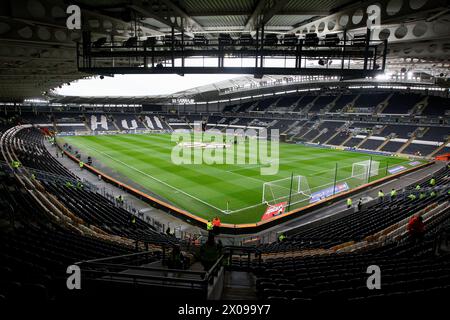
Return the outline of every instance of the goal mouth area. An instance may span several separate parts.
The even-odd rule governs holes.
[[[378,161],[370,160],[366,160],[364,161],[356,162],[352,164],[352,172],[351,177],[357,179],[365,181],[367,181],[372,177],[378,176],[379,174],[379,170],[380,162]]]
[[[311,191],[306,177],[298,175],[290,177],[271,181],[263,183],[262,203],[266,204],[271,205],[286,201],[290,202],[291,204],[300,202],[305,201],[311,198]]]

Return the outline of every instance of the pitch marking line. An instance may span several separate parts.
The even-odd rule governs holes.
[[[132,166],[127,164],[120,160],[114,158],[106,153],[96,149],[96,148],[85,145],[88,148],[94,150],[94,151],[99,153],[131,169],[152,179],[175,190],[180,193],[181,193],[198,201],[223,213],[225,213],[224,210],[223,210],[208,203],[173,186],[165,182],[146,173]]]

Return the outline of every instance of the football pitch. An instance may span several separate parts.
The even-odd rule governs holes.
[[[158,195],[161,199],[202,218],[209,219],[218,215],[223,222],[232,224],[253,223],[260,221],[267,207],[263,200],[263,188],[269,194],[275,191],[263,187],[264,183],[285,179],[282,187],[277,189],[272,202],[291,202],[290,210],[310,204],[313,195],[330,188],[335,192],[347,187],[350,189],[366,183],[367,179],[352,177],[352,164],[360,162],[377,162],[378,168],[376,175],[371,176],[369,181],[374,181],[392,173],[410,168],[421,163],[402,158],[385,156],[283,143],[279,144],[279,168],[277,174],[261,175],[261,167],[265,165],[259,163],[245,164],[177,164],[172,161],[172,151],[178,142],[171,141],[171,134],[122,134],[115,135],[58,137],[59,142],[66,142],[83,155],[83,159],[90,155],[94,160],[93,166],[101,169],[106,167],[120,181],[131,180],[153,195]],[[306,188],[301,190],[301,200],[296,193],[296,187],[292,188],[293,177],[302,176],[302,181],[306,181]],[[226,152],[226,149],[216,149],[216,153]]]

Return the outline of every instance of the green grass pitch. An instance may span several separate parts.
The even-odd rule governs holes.
[[[250,164],[192,164],[176,165],[171,160],[171,152],[177,142],[172,142],[170,134],[127,134],[125,135],[82,136],[60,137],[59,141],[69,143],[75,150],[79,150],[85,158],[88,154],[94,158],[94,166],[105,166],[115,172],[119,178],[124,177],[137,183],[145,190],[158,195],[165,200],[200,217],[208,219],[217,215],[221,217],[222,222],[237,224],[259,222],[267,207],[262,202],[263,183],[289,177],[293,174],[305,176],[312,192],[332,186],[335,178],[335,167],[337,162],[338,168],[336,177],[338,181],[346,181],[351,189],[364,182],[351,178],[352,164],[371,159],[369,154],[281,143],[279,150],[280,161],[279,170],[276,175],[260,175],[260,165]],[[408,159],[375,155],[371,158],[379,163],[379,175],[371,178],[371,181],[384,177],[387,173],[386,166],[390,168],[400,164],[407,168],[411,167]],[[291,205],[291,209],[306,205],[308,202]]]

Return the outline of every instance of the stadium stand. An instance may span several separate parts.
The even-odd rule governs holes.
[[[339,96],[334,105],[330,110],[330,112],[339,112],[347,105],[353,101],[356,97],[356,96],[349,94],[344,94]]]
[[[93,304],[82,316],[108,318],[107,312],[123,306],[129,319],[134,311],[152,318],[182,319],[223,318],[213,306],[230,307],[228,318],[283,319],[304,317],[310,303],[314,319],[323,310],[348,318],[356,312],[352,303],[381,303],[365,306],[361,320],[382,310],[384,318],[409,318],[409,313],[426,312],[424,318],[445,317],[450,289],[450,97],[449,4],[444,0],[328,1],[297,0],[181,1],[90,0],[86,1],[41,0],[3,0],[0,9],[0,316],[20,317],[22,309],[38,316],[38,307],[67,304],[60,318]],[[247,314],[254,308],[269,307],[268,314]],[[370,21],[379,8],[381,21]],[[18,304],[11,314],[3,306]],[[442,311],[434,305],[443,298]],[[393,303],[389,310],[383,302]]]
[[[446,99],[441,97],[429,96],[425,107],[420,114],[424,115],[435,116],[443,116],[447,114],[447,113],[450,109],[449,99]]]
[[[397,93],[392,96],[389,100],[388,105],[381,111],[385,114],[410,114],[413,109],[417,104],[423,100],[423,96],[416,94],[405,94]]]
[[[436,259],[434,255],[435,245],[435,237],[441,225],[449,222],[448,203],[449,196],[447,193],[450,168],[445,167],[436,174],[437,185],[447,185],[442,195],[430,198],[428,189],[427,199],[413,200],[401,196],[348,215],[336,220],[298,233],[294,233],[281,242],[263,245],[258,248],[263,252],[262,264],[254,261],[251,267],[239,255],[234,257],[233,268],[240,269],[250,267],[257,274],[256,287],[259,298],[270,300],[286,300],[300,301],[329,298],[343,300],[349,300],[367,298],[376,299],[391,298],[398,294],[412,296],[416,295],[421,296],[432,293],[437,295],[449,288],[450,282],[448,275],[450,264],[447,256]],[[394,241],[388,235],[395,230],[394,226],[398,228],[414,214],[419,213],[424,216],[436,208],[441,209],[442,215],[434,221],[430,218],[426,222],[426,234],[423,242],[412,242],[406,235],[401,241]],[[360,271],[370,265],[377,265],[387,271],[386,290],[368,294],[365,287],[361,285],[364,278]],[[371,235],[375,235],[384,230],[388,230],[381,234],[388,236],[382,243],[376,243],[375,239],[369,240]],[[359,241],[364,241],[361,247],[354,246],[354,252],[344,249]],[[425,189],[428,185],[428,180],[419,185]],[[414,186],[410,186],[409,192],[414,192]]]

